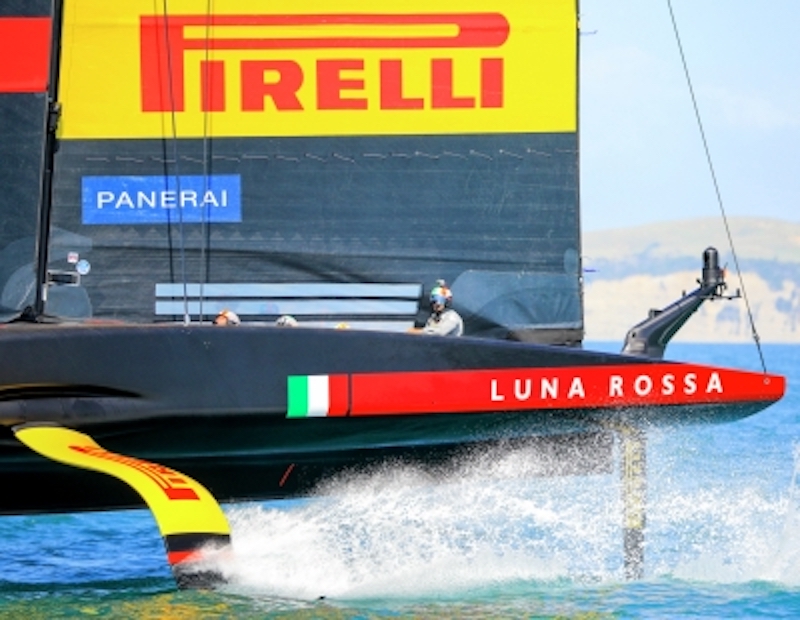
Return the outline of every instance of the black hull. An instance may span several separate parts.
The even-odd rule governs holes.
[[[606,472],[611,464],[612,431],[620,424],[724,423],[755,413],[779,398],[778,387],[758,398],[739,398],[725,402],[666,404],[656,407],[614,405],[517,410],[442,412],[293,419],[287,417],[287,378],[291,375],[474,371],[524,368],[551,372],[561,368],[629,367],[645,373],[658,365],[650,360],[581,350],[467,338],[453,339],[358,331],[244,326],[229,329],[208,326],[16,325],[0,328],[1,368],[0,415],[4,435],[0,444],[0,469],[4,478],[0,514],[11,514],[142,506],[141,499],[118,480],[47,461],[15,440],[11,427],[30,422],[53,422],[90,434],[108,451],[160,463],[189,475],[204,484],[219,501],[276,498],[308,493],[323,479],[341,471],[400,460],[434,470],[462,460],[469,451],[496,446],[507,450],[524,444],[543,456],[542,475]]]

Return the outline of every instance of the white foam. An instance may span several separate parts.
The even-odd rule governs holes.
[[[354,599],[453,596],[463,592],[505,584],[570,580],[613,583],[624,580],[619,474],[556,478],[534,478],[523,475],[533,455],[522,450],[475,454],[437,482],[422,470],[398,466],[338,479],[321,488],[319,498],[234,507],[227,510],[233,529],[234,555],[223,569],[235,589],[291,599],[310,600],[323,596],[341,600]],[[649,579],[666,577],[722,583],[762,580],[798,584],[797,568],[800,557],[800,520],[797,506],[787,493],[772,497],[751,480],[734,480],[724,486],[666,478],[649,491],[645,575]]]

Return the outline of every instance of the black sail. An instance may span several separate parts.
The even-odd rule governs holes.
[[[409,36],[409,50],[396,49],[394,40],[339,50],[327,38],[314,49],[231,51],[217,49],[216,20],[230,29],[276,17],[267,15],[237,17],[187,13],[184,4],[165,16],[147,5],[92,12],[65,3],[59,99],[63,105],[55,163],[46,313],[57,316],[146,322],[199,318],[235,300],[204,295],[205,284],[243,285],[319,283],[410,284],[419,291],[417,324],[427,310],[427,293],[440,277],[451,286],[468,335],[577,344],[583,333],[579,228],[576,23],[573,2],[562,2],[545,9],[510,5],[493,13],[429,12],[419,19],[459,25],[460,35],[422,45]],[[303,85],[290,95],[270,92],[270,81],[278,79],[266,69],[261,111],[248,111],[246,70],[256,63],[281,63],[303,73]],[[5,275],[8,304],[19,310],[32,303],[30,277]],[[266,302],[245,308],[245,321],[274,321],[284,305]],[[218,218],[222,199],[212,186],[228,181],[238,206],[235,218]],[[156,285],[173,284],[170,297],[180,312],[158,311]],[[201,286],[199,298],[181,308],[184,282]],[[31,230],[6,229],[5,246],[32,237]],[[300,319],[337,320],[322,304]],[[358,18],[381,26],[388,16],[366,13]],[[534,79],[541,73],[556,75],[555,87]],[[20,202],[6,191],[0,199],[21,210]],[[163,202],[159,186],[180,196]],[[25,223],[36,206],[29,191]],[[227,80],[224,91],[212,85],[214,76]],[[40,114],[28,131],[42,131]],[[299,29],[318,18],[304,14]],[[241,78],[242,99],[231,84]],[[362,24],[347,24],[360,37]],[[333,87],[322,81],[333,70]],[[558,105],[559,121],[547,116]],[[38,145],[29,134],[17,140]],[[145,210],[159,214],[137,219]],[[254,35],[261,45],[268,35]]]

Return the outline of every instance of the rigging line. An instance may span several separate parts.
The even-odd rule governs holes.
[[[198,320],[202,325],[204,314],[204,287],[207,277],[206,252],[210,223],[207,219],[207,209],[210,213],[211,203],[201,210],[201,233],[200,264]],[[206,12],[204,61],[204,77],[206,93],[210,91],[212,75],[210,71],[210,52],[209,48],[212,7],[212,0],[207,0]],[[203,191],[204,201],[208,191],[208,183],[210,171],[208,141],[209,105],[205,105],[203,112]]]
[[[695,116],[698,126],[717,200],[721,213],[728,241],[730,245],[735,267],[742,291],[753,338],[757,348],[763,371],[767,371],[759,336],[756,329],[755,323],[739,265],[738,259],[723,202],[704,128],[684,52],[671,0],[667,0],[668,7],[677,44],[694,110]]]
[[[179,162],[177,140],[177,124],[173,81],[172,58],[169,35],[168,12],[167,0],[163,0],[164,28],[168,78],[172,133],[173,155],[175,170],[176,193],[179,201],[181,196]],[[179,228],[179,243],[181,274],[183,288],[184,324],[188,324],[190,320],[188,301],[185,256],[183,211],[180,202],[178,206]]]

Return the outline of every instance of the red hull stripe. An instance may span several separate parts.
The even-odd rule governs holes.
[[[658,363],[654,364],[552,368],[538,368],[357,374],[351,376],[351,416],[479,412],[598,408],[620,408],[642,406],[711,404],[776,401],[783,396],[786,381],[782,376],[685,364]]]
[[[19,17],[17,18],[0,18],[0,93],[24,93],[43,92],[47,90],[49,66],[51,26],[50,17]]]

